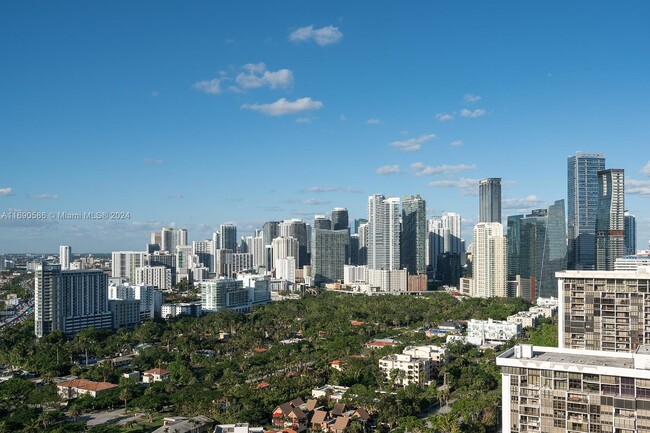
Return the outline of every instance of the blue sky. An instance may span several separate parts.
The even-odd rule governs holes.
[[[541,207],[566,197],[566,157],[579,150],[605,153],[607,167],[626,169],[626,206],[637,218],[639,248],[645,248],[650,237],[650,108],[650,59],[648,55],[650,4],[643,1],[468,2],[464,1],[377,2],[160,2],[142,1],[80,2],[8,1],[0,3],[0,212],[23,210],[50,212],[130,212],[130,219],[121,221],[0,221],[0,252],[56,251],[59,244],[70,244],[75,252],[142,249],[149,232],[167,224],[188,228],[190,240],[206,238],[222,222],[236,222],[240,234],[248,234],[265,221],[297,217],[308,220],[335,207],[348,207],[351,218],[366,217],[367,196],[378,192],[387,196],[423,195],[431,216],[452,210],[462,214],[467,239],[478,214],[477,180],[486,177],[503,177],[503,217]]]

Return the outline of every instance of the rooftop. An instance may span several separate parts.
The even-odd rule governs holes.
[[[534,346],[532,349],[532,358],[525,355],[517,356],[517,346],[508,350],[497,357],[497,365],[513,365],[510,363],[501,362],[507,360],[514,360],[523,363],[551,363],[554,369],[561,369],[568,364],[578,368],[593,367],[610,368],[635,369],[634,353],[607,352],[590,350],[568,349],[562,349],[551,347]]]

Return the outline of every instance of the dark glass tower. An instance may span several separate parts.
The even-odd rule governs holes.
[[[479,181],[479,222],[496,222],[501,223],[501,178],[487,178]]]
[[[603,153],[589,153],[577,152],[576,155],[568,158],[567,173],[567,196],[568,260],[568,269],[575,270],[593,270],[596,266],[596,250],[595,231],[598,202],[598,172],[605,169],[605,159]]]
[[[400,254],[402,264],[401,268],[406,268],[410,274],[422,274],[426,272],[426,240],[427,234],[426,205],[425,200],[418,195],[404,197],[402,204],[402,227],[400,241],[400,245],[401,249]]]

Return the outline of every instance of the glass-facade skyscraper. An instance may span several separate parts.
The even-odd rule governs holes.
[[[636,254],[636,221],[635,216],[627,213],[625,213],[624,218],[624,226],[625,248],[625,255],[632,255]]]
[[[501,223],[501,178],[487,178],[479,181],[479,222],[496,222]]]
[[[596,266],[596,244],[595,235],[596,217],[598,205],[598,172],[605,169],[605,156],[601,153],[588,153],[578,152],[573,156],[568,157],[567,172],[567,214],[568,244],[568,269],[575,270],[593,270]]]
[[[410,275],[426,273],[426,249],[427,235],[426,202],[418,195],[404,197],[402,204],[402,229],[400,242],[402,267],[407,269]]]

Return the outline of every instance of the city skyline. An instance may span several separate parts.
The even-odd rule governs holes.
[[[254,15],[243,5],[191,5],[115,2],[109,6],[69,2],[54,4],[0,4],[0,43],[8,65],[0,73],[0,140],[7,156],[0,161],[0,212],[126,212],[129,218],[113,220],[0,220],[0,253],[56,252],[60,245],[71,245],[73,253],[142,250],[151,232],[163,227],[188,228],[189,241],[207,239],[222,224],[235,223],[238,237],[249,235],[266,222],[302,217],[306,222],[337,207],[348,208],[350,221],[367,217],[367,197],[376,193],[395,198],[419,194],[427,203],[427,217],[453,211],[463,216],[463,236],[469,245],[473,227],[478,221],[478,179],[502,177],[502,224],[509,215],[528,213],[567,198],[566,159],[578,151],[603,153],[608,167],[626,170],[626,208],[637,220],[637,248],[646,249],[650,238],[650,162],[641,152],[650,138],[646,130],[649,60],[643,56],[650,5],[637,1],[623,5],[552,2],[540,6],[506,2],[498,5],[423,3],[409,9],[397,4],[358,5],[336,2],[323,6],[289,2],[281,12],[273,5],[259,2]]]

